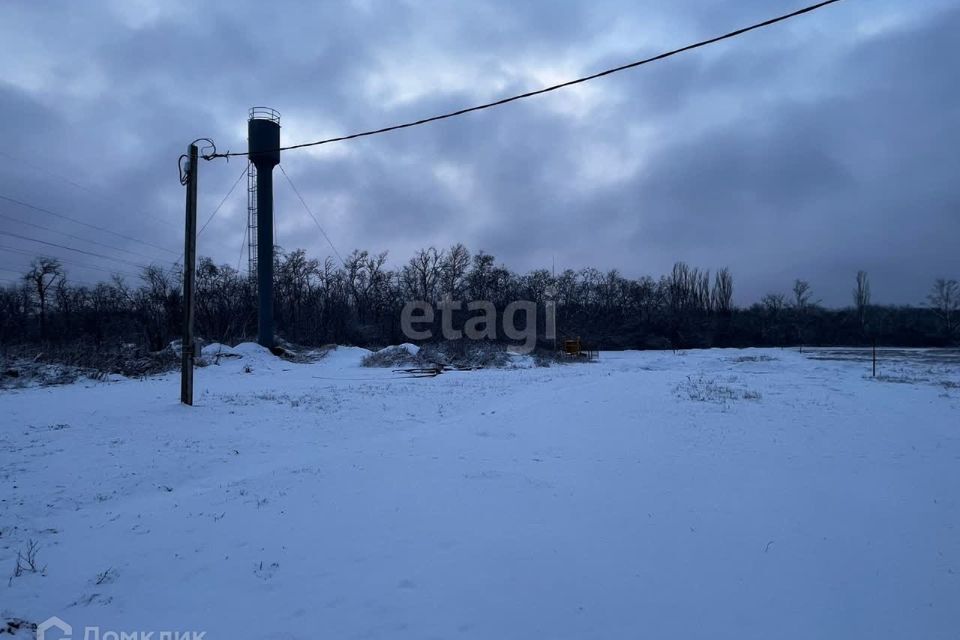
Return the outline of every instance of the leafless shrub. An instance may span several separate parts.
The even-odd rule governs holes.
[[[287,361],[302,364],[308,364],[316,362],[327,356],[332,350],[336,349],[336,345],[327,345],[317,348],[308,348],[302,347],[281,339],[276,339],[276,345],[270,350],[275,355]]]
[[[759,400],[763,397],[759,392],[735,387],[720,382],[713,378],[688,376],[685,382],[681,383],[674,389],[677,397],[686,398],[694,401],[724,404],[729,401],[744,400]]]
[[[881,374],[874,377],[865,374],[864,378],[871,379],[881,382],[900,384],[916,384],[925,382],[929,382],[927,378],[918,377],[911,375],[891,375]]]
[[[104,571],[98,573],[95,580],[95,585],[109,584],[115,582],[118,576],[118,572],[112,568],[109,568]]]
[[[503,368],[509,366],[510,358],[505,345],[486,341],[480,341],[461,339],[427,344],[422,347],[418,354],[418,359],[423,363],[428,364],[432,363],[458,367],[479,368]]]
[[[111,373],[131,377],[141,377],[169,372],[179,367],[179,357],[170,347],[154,353],[131,344],[121,344],[111,347],[79,342],[70,345],[48,346],[39,351],[25,348],[8,352],[3,359],[2,366],[4,373],[0,378],[0,388],[20,388],[32,385],[49,386],[73,383],[82,377],[98,380],[106,379]]]
[[[37,625],[36,623],[32,623],[20,618],[11,618],[0,624],[0,636],[7,634],[11,636],[17,636],[21,630],[27,630],[27,635],[32,638],[36,631]]]
[[[254,575],[261,579],[266,580],[271,579],[278,570],[280,566],[278,562],[272,562],[265,565],[263,561],[260,561],[254,568]]]
[[[37,556],[40,546],[38,542],[33,539],[29,540],[25,549],[19,550],[17,554],[16,563],[12,577],[14,578],[19,577],[27,573],[44,573],[46,570],[46,565],[41,567],[38,563]]]
[[[510,358],[506,345],[491,342],[462,339],[424,344],[415,355],[400,346],[387,347],[364,357],[361,365],[368,367],[394,367],[440,365],[465,368],[503,368],[509,366]]]
[[[764,362],[768,362],[777,361],[778,359],[774,357],[766,355],[758,355],[756,356],[743,356],[737,357],[732,360],[733,363]]]
[[[362,366],[367,367],[371,367],[394,368],[419,364],[420,362],[416,356],[405,348],[401,346],[390,346],[371,353],[365,356],[361,362]]]
[[[542,349],[538,348],[531,354],[533,358],[534,362],[537,367],[549,367],[558,364],[571,364],[575,361],[562,352],[550,349]]]

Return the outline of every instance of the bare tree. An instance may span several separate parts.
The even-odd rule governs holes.
[[[522,297],[539,303],[548,298],[547,292],[553,281],[550,271],[545,269],[538,269],[531,272],[521,278],[522,286]],[[609,290],[606,286],[604,290],[606,297],[610,296]]]
[[[305,345],[347,343],[376,346],[394,343],[403,338],[398,320],[405,301],[421,298],[434,303],[449,295],[455,300],[490,300],[498,310],[515,300],[555,301],[559,335],[583,336],[586,340],[615,347],[712,346],[803,343],[846,344],[860,340],[882,318],[890,318],[887,332],[893,339],[916,344],[933,342],[929,324],[934,322],[954,342],[960,333],[960,280],[937,280],[931,288],[926,309],[871,306],[869,279],[860,271],[853,294],[855,309],[833,310],[819,307],[808,282],[797,278],[790,292],[765,296],[762,302],[737,311],[733,302],[733,280],[728,268],[712,272],[679,262],[664,276],[633,279],[616,272],[593,269],[567,270],[555,275],[543,268],[519,276],[482,251],[472,255],[460,244],[443,251],[424,249],[398,269],[387,265],[385,253],[353,252],[340,264],[331,259],[320,263],[298,250],[276,254],[274,295],[277,333],[286,340]],[[93,342],[98,349],[138,341],[157,351],[178,335],[182,315],[181,270],[144,269],[138,282],[112,281],[84,287],[69,283],[55,260],[39,260],[15,286],[0,286],[0,345],[35,343],[44,340]],[[198,263],[196,313],[198,335],[227,342],[255,334],[256,292],[250,281],[233,267],[202,258]],[[463,312],[454,318],[455,325],[469,316]]]
[[[458,243],[452,246],[443,256],[441,267],[441,295],[448,295],[453,299],[460,299],[464,291],[466,277],[470,263],[470,253],[463,244]]]
[[[724,267],[717,272],[715,278],[712,293],[712,302],[714,310],[721,315],[729,315],[732,310],[733,281],[732,276],[728,268]]]
[[[935,280],[931,292],[927,298],[929,304],[935,311],[942,325],[944,334],[948,340],[952,340],[956,326],[955,317],[960,308],[960,285],[956,280],[939,278]]]
[[[11,342],[24,337],[29,320],[30,301],[29,283],[25,282],[19,286],[0,287],[0,344]]]
[[[412,299],[432,302],[438,299],[437,288],[440,283],[441,273],[441,267],[444,255],[435,248],[420,249],[403,269],[403,278]]]
[[[861,329],[865,327],[866,323],[867,310],[870,304],[871,298],[871,294],[870,285],[867,272],[861,270],[857,272],[856,281],[856,286],[853,291],[853,299]]]
[[[51,288],[59,281],[63,279],[63,271],[60,261],[54,258],[42,257],[32,260],[31,269],[23,278],[30,284],[33,291],[37,296],[39,308],[40,334],[42,339],[46,339],[47,327],[47,313],[48,295]]]
[[[800,279],[796,279],[793,286],[793,306],[795,313],[794,320],[795,334],[795,338],[803,345],[807,338],[808,330],[808,325],[810,320],[808,312],[812,306],[819,304],[819,301],[812,301],[812,290],[809,282]]]
[[[768,293],[761,300],[761,304],[770,316],[774,317],[779,316],[786,306],[786,299],[784,295],[779,293]]]
[[[676,262],[670,274],[666,277],[665,284],[671,313],[675,318],[688,311],[693,304],[695,283],[698,278],[696,271],[691,269],[685,262]]]
[[[694,293],[695,305],[698,310],[709,313],[712,309],[712,300],[710,286],[710,274],[709,270],[701,271],[694,269]]]
[[[793,290],[794,299],[793,303],[795,308],[799,311],[803,311],[810,306],[812,294],[809,282],[798,279],[794,281]]]
[[[182,314],[180,292],[175,274],[156,266],[150,266],[142,270],[141,277],[145,284],[135,293],[134,306],[141,321],[148,348],[159,351],[175,335],[177,326],[174,320]]]
[[[472,256],[472,266],[470,271],[467,276],[467,283],[470,299],[475,300],[489,300],[492,296],[492,292],[494,277],[493,273],[495,261],[495,256],[485,253],[482,250]]]

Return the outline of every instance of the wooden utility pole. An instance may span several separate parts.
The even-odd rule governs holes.
[[[183,329],[181,348],[181,403],[193,406],[193,381],[195,350],[193,331],[194,317],[194,297],[196,250],[197,204],[198,148],[196,144],[191,144],[188,149],[188,160],[189,164],[186,174],[186,204],[184,258],[183,263],[183,302],[184,306]]]

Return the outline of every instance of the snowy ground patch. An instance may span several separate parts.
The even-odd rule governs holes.
[[[814,358],[783,350],[602,353],[599,362],[572,366],[450,371],[429,379],[405,379],[385,369],[361,367],[367,349],[339,348],[310,364],[277,358],[256,345],[237,345],[238,357],[196,370],[196,407],[178,405],[178,376],[0,391],[0,624],[21,630],[56,615],[78,630],[207,631],[206,638],[269,638],[898,637],[952,637],[960,623],[960,389],[921,381],[893,384],[870,378],[864,360]],[[926,379],[927,355],[916,365],[899,353],[897,366]],[[957,367],[938,375],[957,380]]]

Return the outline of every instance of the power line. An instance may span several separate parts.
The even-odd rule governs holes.
[[[139,277],[138,275],[117,269],[108,269],[75,261],[71,258],[65,258],[51,254],[40,254],[27,250],[0,245],[0,251],[3,251],[20,254],[30,258],[46,257],[55,259],[66,265],[70,265],[77,268],[96,270],[111,274],[118,273],[132,276],[133,277]]]
[[[243,234],[243,238],[238,259],[237,267],[237,271],[239,274],[243,255],[244,249],[247,245],[250,231],[250,226],[245,222],[245,233]]]
[[[554,91],[661,60],[689,51],[710,45],[788,20],[838,2],[841,0],[826,0],[816,4],[715,37],[650,57],[572,80],[525,93],[483,104],[439,115],[405,123],[333,138],[287,146],[264,152],[285,151],[366,137],[417,126],[490,108]],[[249,151],[242,152],[213,153],[208,155],[207,159],[218,157],[245,156],[249,155]]]
[[[61,277],[63,282],[70,282],[87,286],[95,286],[90,283],[85,281],[70,279],[65,272],[62,272],[58,274]],[[24,273],[11,269],[0,267],[0,271],[17,274],[21,280],[26,280],[28,276]]]
[[[83,185],[67,177],[36,164],[32,163],[25,159],[19,156],[15,156],[0,149],[0,155],[8,158],[14,161],[18,166],[23,165],[28,167],[36,171],[58,179],[78,189],[89,193],[104,202],[114,202],[103,193]],[[161,223],[172,226],[177,226],[174,222],[155,216],[145,213],[139,212],[138,215],[150,218]]]
[[[102,247],[140,257],[142,254],[124,249],[111,245],[79,236],[41,225],[35,223],[22,220],[0,213],[0,218],[4,219],[50,232],[59,234],[70,238],[97,245]]]
[[[40,256],[37,253],[17,248],[0,245],[0,251],[4,251],[16,253],[32,258],[43,257],[47,257],[54,258],[63,264],[71,266],[75,268],[93,270],[99,271],[113,275],[114,274],[126,275],[130,277],[139,278],[140,275],[117,269],[108,269],[75,261],[75,260],[52,255]]]
[[[246,175],[247,170],[245,167],[240,175],[224,197],[205,222],[197,233],[197,238],[210,223],[236,188],[242,178]],[[183,251],[181,251],[178,257],[173,264],[175,266],[181,262],[184,256]]]
[[[312,212],[302,196],[286,172],[282,165],[278,165],[282,173],[298,198],[306,211],[314,222],[329,245],[342,264],[346,264],[345,263],[341,255],[336,248],[314,214]]]
[[[46,245],[91,256],[102,258],[119,262],[143,269],[147,268],[147,266],[136,263],[120,258],[112,257],[97,253],[74,248],[63,245],[42,240],[10,232],[0,230],[0,235],[4,235],[24,240],[35,242]]]
[[[69,284],[77,284],[82,286],[95,287],[96,285],[87,281],[77,280],[68,277],[66,273],[60,274],[62,278],[62,282]],[[5,268],[0,268],[0,271],[11,273],[21,273],[14,270]],[[14,282],[6,278],[1,280],[12,284]],[[25,282],[26,278],[25,274],[21,274],[21,280]]]
[[[244,168],[238,178],[224,197],[205,222],[197,233],[198,237],[202,234],[205,229],[210,223],[236,188],[247,172],[247,168]]]
[[[41,207],[7,196],[0,194],[0,199],[41,212],[74,222],[75,223],[131,241],[148,246],[170,253],[175,254],[176,252],[158,245],[145,241],[96,225]]]

